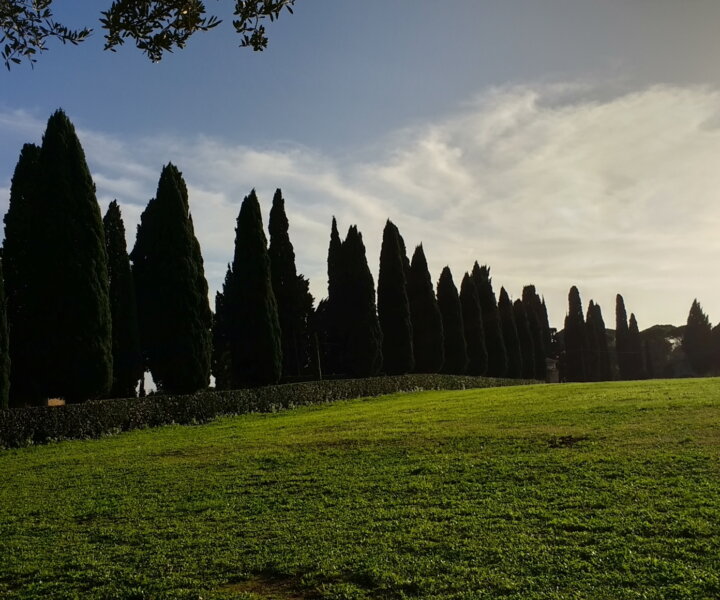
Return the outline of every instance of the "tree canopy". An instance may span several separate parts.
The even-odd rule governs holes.
[[[105,50],[114,51],[129,38],[153,63],[161,60],[165,52],[182,49],[193,34],[213,29],[222,22],[217,16],[207,14],[206,2],[202,0],[115,0],[108,9],[100,12],[100,24],[105,36]],[[94,32],[91,27],[72,29],[55,20],[53,13],[53,0],[4,0],[0,5],[0,53],[7,69],[24,61],[35,63],[37,55],[47,49],[47,42],[52,39],[76,45],[86,40]],[[284,10],[291,13],[295,0],[234,0],[232,26],[241,37],[240,46],[260,51],[267,47],[268,39],[264,23],[276,20]]]

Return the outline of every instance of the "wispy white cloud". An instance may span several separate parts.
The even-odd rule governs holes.
[[[422,240],[435,278],[447,263],[458,280],[476,259],[491,266],[495,283],[517,297],[523,284],[533,282],[547,298],[553,322],[561,326],[569,286],[578,285],[585,301],[598,300],[612,325],[614,294],[621,291],[643,327],[658,322],[683,323],[693,297],[698,296],[713,319],[720,320],[720,288],[715,272],[720,253],[720,168],[720,90],[705,88],[653,87],[639,91],[611,95],[580,85],[515,86],[489,91],[442,120],[390,134],[372,147],[334,157],[300,145],[282,145],[261,149],[229,144],[211,138],[116,139],[99,132],[79,130],[104,208],[113,197],[121,201],[131,246],[141,211],[154,192],[162,163],[172,161],[182,169],[188,184],[195,227],[202,246],[211,287],[217,290],[232,252],[235,219],[243,196],[256,187],[266,212],[276,186],[284,190],[300,270],[311,278],[314,295],[325,296],[325,264],[331,215],[336,215],[342,229],[356,222],[364,235],[371,267],[376,273],[382,227],[388,216],[398,225],[410,250]],[[21,130],[39,140],[43,129],[37,120],[23,114]],[[0,134],[16,126],[17,114],[0,113]],[[0,186],[9,186],[9,175],[0,170]]]

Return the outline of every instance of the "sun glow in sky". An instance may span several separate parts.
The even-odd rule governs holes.
[[[131,46],[114,54],[103,52],[101,31],[80,47],[52,45],[33,70],[24,65],[0,74],[0,211],[6,211],[11,176],[23,142],[39,142],[48,116],[61,106],[76,125],[95,179],[102,211],[114,197],[121,203],[131,249],[140,212],[155,192],[162,164],[176,162],[188,182],[191,208],[213,297],[233,253],[234,223],[243,196],[256,187],[266,215],[275,187],[283,188],[299,270],[309,277],[316,300],[326,296],[326,259],[331,217],[335,215],[342,230],[355,223],[363,233],[371,268],[376,277],[382,228],[386,217],[396,222],[410,250],[423,241],[433,277],[448,263],[457,283],[475,260],[490,266],[497,294],[503,285],[514,298],[531,282],[547,300],[553,326],[562,327],[570,285],[578,285],[584,302],[599,301],[609,327],[614,325],[614,296],[620,291],[643,329],[657,323],[684,324],[692,299],[697,296],[714,323],[720,320],[720,62],[720,6],[716,1],[518,0],[507,2],[468,0],[297,0],[295,15],[285,15],[269,28],[270,46],[263,54],[239,48],[228,17],[230,1],[207,4],[227,20],[218,29],[190,40],[188,47],[153,65]],[[71,25],[96,25],[102,3],[60,2],[55,16]]]

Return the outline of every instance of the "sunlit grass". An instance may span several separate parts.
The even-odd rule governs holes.
[[[247,415],[196,427],[165,427],[106,438],[0,452],[0,597],[17,598],[553,598],[719,598],[720,587],[720,379],[539,386],[397,395],[266,415]]]

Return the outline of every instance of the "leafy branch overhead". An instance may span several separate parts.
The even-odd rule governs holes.
[[[190,36],[199,31],[209,31],[221,23],[221,18],[206,13],[206,3],[202,0],[114,0],[108,10],[101,12],[100,24],[105,33],[105,49],[114,51],[129,38],[153,63],[161,60],[165,52],[184,48]],[[53,19],[52,0],[0,0],[0,53],[7,69],[26,60],[32,64],[36,62],[36,56],[47,49],[46,42],[54,37],[64,43],[79,44],[92,34],[93,28],[71,29]],[[240,47],[250,47],[257,52],[267,48],[268,41],[265,25],[266,20],[275,21],[285,9],[291,14],[295,0],[235,0],[233,26],[241,38]]]

